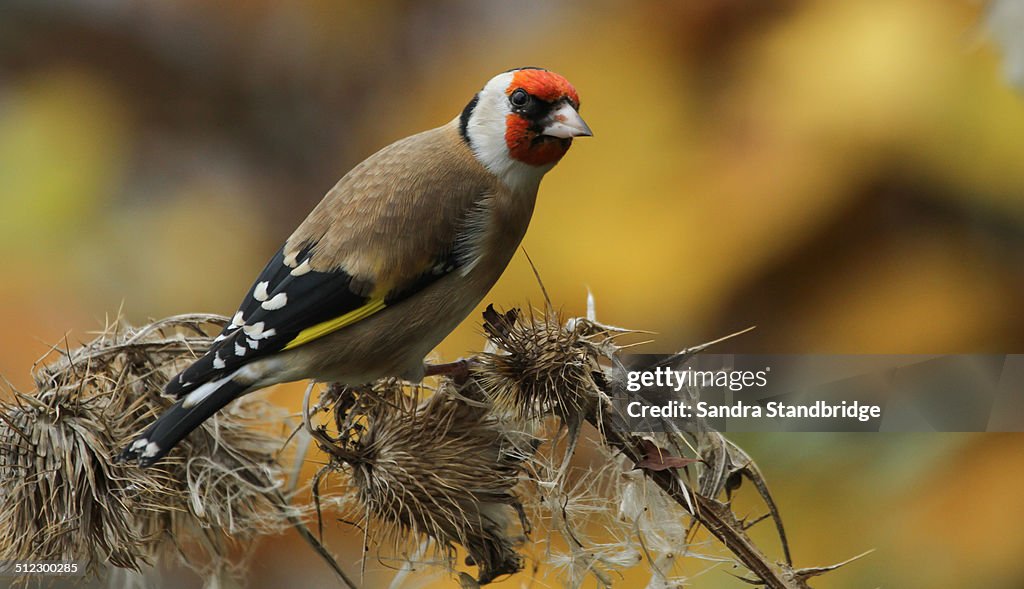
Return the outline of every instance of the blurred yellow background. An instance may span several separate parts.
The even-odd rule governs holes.
[[[489,77],[512,66],[537,65],[559,72],[576,84],[594,139],[579,140],[545,181],[525,244],[553,300],[568,314],[582,314],[588,287],[605,322],[659,332],[646,352],[666,352],[754,325],[759,329],[727,345],[734,352],[1024,353],[1024,93],[1008,84],[999,50],[986,35],[982,1],[952,0],[486,2],[173,0],[159,2],[7,0],[0,19],[0,242],[5,280],[0,291],[0,373],[20,388],[30,387],[29,368],[54,342],[83,340],[121,307],[132,323],[184,312],[231,313],[268,257],[336,180],[358,161],[395,139],[450,121]],[[761,463],[787,523],[797,566],[824,565],[876,548],[874,555],[816,582],[815,587],[1024,587],[1024,499],[1024,439],[1016,435],[747,434],[735,438]],[[291,537],[261,542],[248,584],[261,588],[326,584],[331,580],[306,547]],[[521,253],[485,302],[509,307],[543,299]],[[447,360],[480,348],[479,314],[474,314],[437,351]],[[350,571],[359,555],[358,531],[329,521],[329,539]],[[694,578],[694,588],[747,587],[721,569]],[[553,587],[557,579],[520,575],[498,586]],[[371,560],[366,587],[381,586],[391,573]],[[275,398],[296,407],[299,385],[275,391]],[[708,563],[684,562],[676,572],[696,574]],[[622,587],[641,586],[640,575],[625,578]]]

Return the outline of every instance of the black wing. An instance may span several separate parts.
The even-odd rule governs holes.
[[[181,397],[206,382],[226,376],[251,361],[320,337],[303,331],[349,316],[353,322],[397,303],[461,266],[461,257],[451,247],[439,257],[430,270],[408,284],[395,289],[381,299],[371,299],[372,285],[356,280],[343,270],[324,272],[311,270],[305,262],[313,246],[306,246],[294,259],[294,263],[286,264],[284,248],[278,251],[266,266],[250,289],[231,322],[216,339],[207,353],[170,381],[165,388],[165,394]],[[341,328],[336,326],[325,333]]]

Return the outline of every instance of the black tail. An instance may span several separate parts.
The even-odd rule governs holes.
[[[231,401],[246,392],[248,385],[238,383],[228,378],[224,383],[189,407],[184,406],[189,402],[189,395],[180,400],[166,410],[141,434],[127,447],[122,451],[118,458],[121,461],[137,460],[140,467],[148,467],[163,457],[183,439],[203,422]]]

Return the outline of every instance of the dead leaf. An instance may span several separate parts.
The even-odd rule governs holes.
[[[643,439],[640,444],[644,452],[644,457],[640,461],[636,463],[636,468],[654,471],[660,471],[672,468],[680,468],[696,462],[701,462],[701,459],[674,456],[658,446],[653,442],[647,439]]]

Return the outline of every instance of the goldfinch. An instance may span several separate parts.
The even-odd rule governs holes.
[[[291,235],[254,282],[231,320],[207,352],[167,384],[164,393],[179,399],[119,454],[121,460],[136,460],[143,468],[156,462],[199,425],[232,400],[248,392],[279,383],[305,379],[359,385],[392,375],[417,382],[425,375],[424,357],[471,312],[501,275],[527,231],[541,179],[565,155],[574,138],[593,134],[579,114],[578,93],[564,77],[545,69],[528,67],[505,72],[493,77],[449,124],[399,140],[366,159],[342,178]]]

